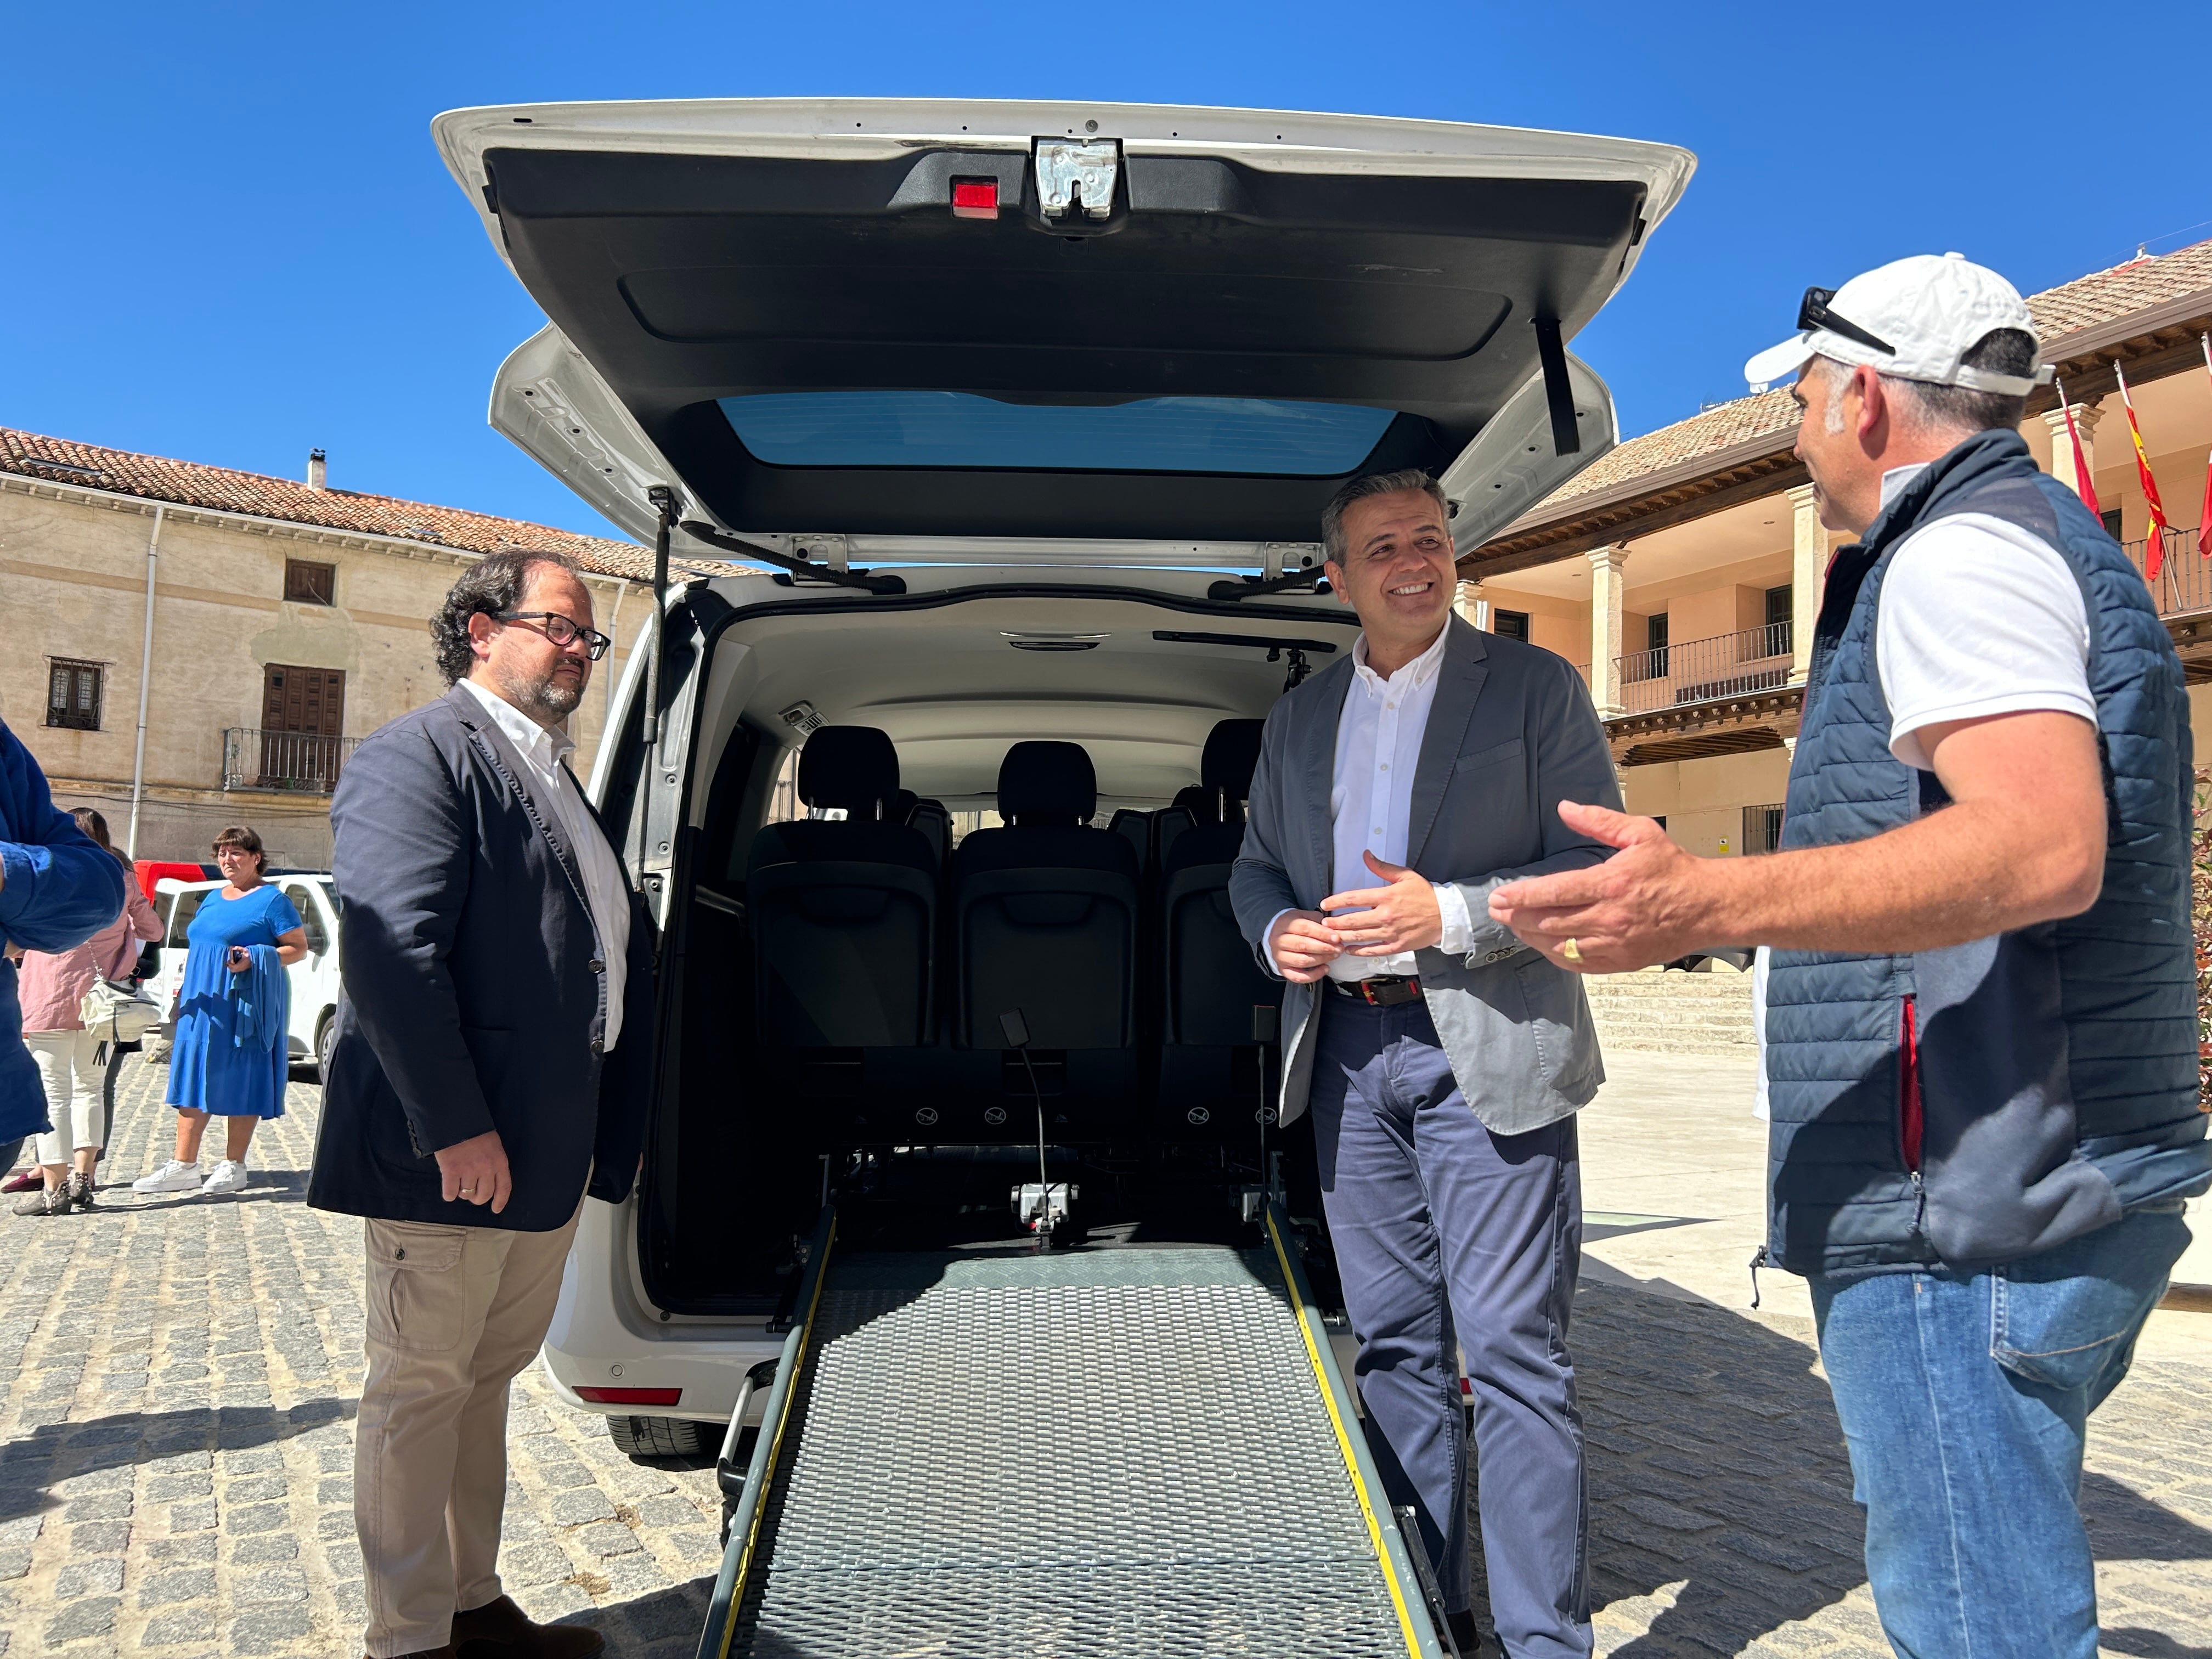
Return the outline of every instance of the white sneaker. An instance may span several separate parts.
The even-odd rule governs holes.
[[[195,1190],[201,1187],[202,1178],[197,1164],[189,1164],[173,1158],[158,1172],[133,1182],[131,1190],[141,1194]]]
[[[246,1164],[226,1159],[220,1162],[199,1188],[203,1194],[218,1194],[233,1193],[241,1190],[248,1184],[249,1176]]]

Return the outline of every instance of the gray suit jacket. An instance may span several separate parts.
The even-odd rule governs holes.
[[[1411,795],[1408,866],[1432,881],[1453,883],[1467,897],[1474,946],[1463,958],[1426,949],[1416,957],[1425,1001],[1462,1092],[1483,1125],[1503,1135],[1529,1132],[1571,1114],[1590,1099],[1604,1077],[1581,977],[1556,967],[1488,917],[1487,900],[1494,887],[1519,878],[1595,865],[1610,850],[1568,831],[1555,811],[1562,799],[1620,808],[1622,801],[1602,728],[1580,678],[1560,657],[1520,642],[1479,632],[1453,617]],[[1313,909],[1335,889],[1331,796],[1337,727],[1354,672],[1349,653],[1279,700],[1267,721],[1243,848],[1231,873],[1231,893],[1240,928],[1272,976],[1261,941],[1268,922],[1284,908]],[[1286,985],[1281,1117],[1288,1122],[1306,1109],[1322,986]]]

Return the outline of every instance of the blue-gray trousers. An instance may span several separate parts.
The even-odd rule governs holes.
[[[1423,1003],[1376,1008],[1324,989],[1310,1098],[1325,1206],[1350,1319],[1360,1345],[1355,1375],[1366,1411],[1388,1446],[1382,1473],[1395,1503],[1414,1503],[1450,1609],[1471,1603],[1466,1452],[1455,1344],[1463,1349],[1472,1389],[1486,1565],[1492,1619],[1509,1659],[1582,1659],[1592,1652],[1586,1565],[1587,1506],[1583,1434],[1566,1338],[1579,1260],[1581,1216],[1576,1127],[1572,1117],[1522,1135],[1492,1135],[1465,1103]]]

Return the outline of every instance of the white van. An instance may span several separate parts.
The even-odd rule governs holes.
[[[1442,480],[1467,552],[1613,447],[1615,417],[1605,384],[1564,348],[1624,282],[1692,172],[1691,155],[1665,144],[1407,119],[1099,104],[789,100],[510,106],[441,115],[434,137],[495,249],[550,319],[498,372],[491,422],[617,525],[668,551],[663,640],[631,658],[591,788],[661,927],[658,1024],[656,1103],[643,1179],[625,1206],[586,1205],[544,1357],[565,1400],[614,1416],[619,1443],[639,1453],[696,1450],[779,1352],[816,1215],[834,1188],[841,1230],[896,1238],[1018,1236],[1008,1194],[1026,1181],[1078,1194],[1066,1228],[1127,1243],[1218,1235],[1245,1224],[1237,1196],[1280,1168],[1294,1214],[1319,1215],[1297,1127],[1271,1141],[1275,994],[1236,935],[1224,891],[1255,726],[1289,684],[1351,647],[1353,618],[1319,583],[1318,514],[1348,477],[1419,466]],[[699,559],[757,564],[756,574],[700,577]]]
[[[301,915],[306,936],[307,955],[286,970],[291,993],[287,1050],[294,1060],[322,1065],[331,1037],[339,988],[338,910],[330,873],[288,871],[271,873],[267,879],[280,889]],[[163,927],[160,966],[144,989],[165,1012],[158,1048],[164,1055],[173,1032],[177,997],[184,979],[188,947],[186,929],[206,895],[225,885],[221,879],[191,881],[163,876],[155,881],[155,909]]]

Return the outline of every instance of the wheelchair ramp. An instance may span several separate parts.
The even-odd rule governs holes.
[[[780,1659],[1251,1655],[1361,1656],[1432,1655],[1430,1623],[1318,1327],[1279,1249],[1129,1248],[1050,1255],[969,1251],[836,1255],[824,1243],[810,1320],[794,1335],[796,1382],[771,1401],[701,1653]]]

